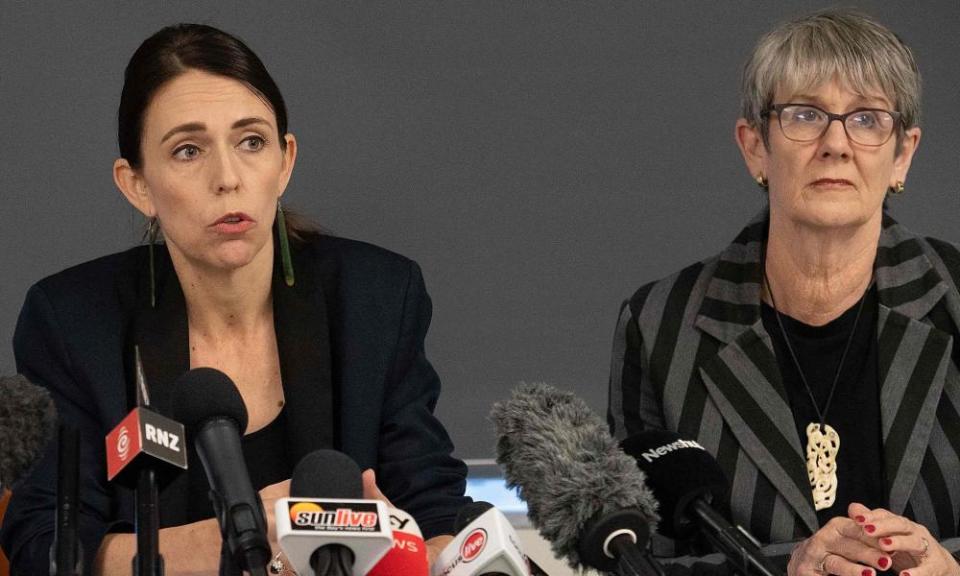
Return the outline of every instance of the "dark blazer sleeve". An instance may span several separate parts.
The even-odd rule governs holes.
[[[383,414],[379,440],[377,477],[380,488],[393,504],[414,516],[425,538],[446,534],[453,534],[455,519],[460,508],[470,501],[465,495],[466,465],[451,455],[453,446],[443,426],[433,414],[440,391],[440,379],[426,357],[424,341],[431,319],[432,307],[419,267],[412,260],[409,264],[409,276],[403,301],[402,320],[394,358],[388,372],[384,391]]]
[[[79,531],[83,549],[85,572],[89,574],[93,560],[104,536],[111,526],[111,490],[105,479],[104,433],[99,423],[93,392],[77,379],[57,313],[39,284],[29,289],[13,339],[17,370],[32,382],[48,388],[56,404],[59,420],[78,426],[81,436],[81,449]],[[47,446],[42,457],[25,480],[14,487],[14,494],[4,520],[0,541],[10,560],[13,574],[45,574],[48,570],[48,553],[54,538],[57,476],[56,439]]]

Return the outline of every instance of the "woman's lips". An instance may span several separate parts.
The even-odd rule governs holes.
[[[223,216],[213,223],[211,226],[217,233],[226,234],[240,234],[255,226],[257,223],[244,213],[230,213]]]
[[[812,185],[819,188],[845,188],[852,187],[853,183],[845,179],[822,178],[814,181]]]

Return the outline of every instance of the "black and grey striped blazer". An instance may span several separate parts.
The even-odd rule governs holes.
[[[789,542],[808,536],[818,528],[801,445],[770,339],[763,326],[760,313],[761,249],[768,229],[764,211],[720,255],[686,268],[669,278],[643,286],[623,305],[617,326],[612,361],[608,418],[613,432],[619,439],[648,428],[668,429],[698,441],[715,456],[731,484],[733,519],[766,543]],[[960,252],[957,247],[938,240],[917,237],[885,215],[874,268],[879,300],[878,327],[881,421],[889,508],[927,526],[940,540],[957,537],[960,520],[960,310]]]

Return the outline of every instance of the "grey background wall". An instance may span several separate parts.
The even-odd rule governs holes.
[[[139,43],[161,26],[180,21],[204,21],[240,35],[260,55],[284,92],[301,155],[285,200],[337,234],[370,241],[415,258],[421,263],[435,303],[428,352],[446,384],[439,410],[463,457],[490,457],[494,437],[486,418],[491,402],[506,397],[519,380],[543,380],[574,390],[599,411],[604,408],[610,344],[619,303],[641,284],[720,250],[763,203],[733,143],[739,69],[755,40],[776,22],[827,4],[822,2],[456,2],[191,2],[1,2],[0,7],[0,302],[0,374],[15,372],[10,342],[24,292],[38,279],[70,265],[138,243],[142,222],[113,187],[109,168],[116,154],[115,117],[125,63]],[[915,49],[925,78],[923,141],[903,197],[892,202],[894,215],[913,229],[960,243],[960,1],[936,2],[863,1],[857,5],[891,26]]]

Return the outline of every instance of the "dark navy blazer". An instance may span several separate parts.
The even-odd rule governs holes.
[[[273,286],[275,320],[287,414],[288,454],[294,463],[314,449],[332,446],[351,456],[363,468],[375,468],[379,486],[395,505],[413,514],[426,538],[452,532],[457,511],[468,501],[464,496],[466,467],[450,455],[454,446],[433,412],[440,390],[440,380],[425,356],[424,340],[431,317],[431,306],[418,265],[409,259],[364,243],[327,236],[317,236],[295,246],[293,260],[297,279],[294,288],[284,285],[277,263]],[[40,281],[29,290],[13,339],[18,370],[33,382],[51,389],[60,417],[79,426],[82,434],[81,533],[88,569],[106,532],[129,529],[134,517],[133,493],[106,481],[104,437],[129,412],[133,403],[132,344],[139,344],[154,406],[163,406],[164,387],[189,367],[186,311],[182,292],[164,246],[156,249],[156,305],[151,307],[148,250],[140,247],[82,264]],[[45,573],[48,550],[53,538],[56,485],[56,450],[52,444],[29,476],[15,488],[0,537],[16,574]],[[164,527],[185,523],[188,492],[185,474],[161,491],[161,522]]]

